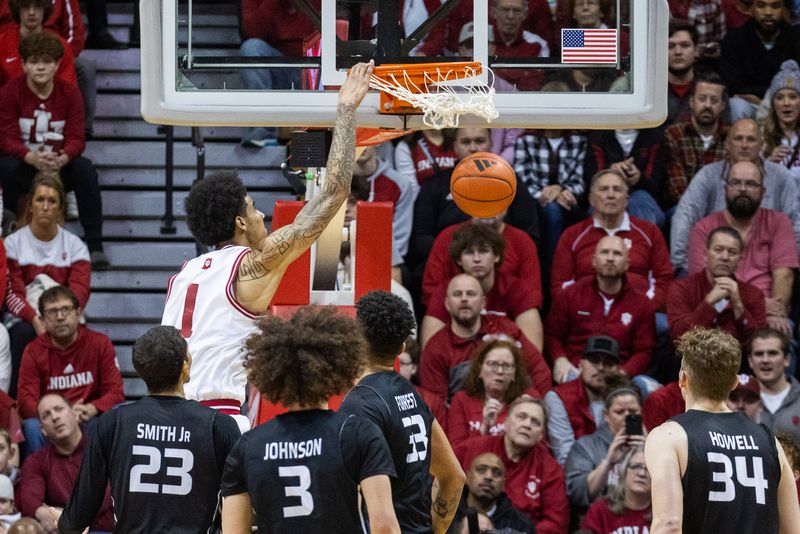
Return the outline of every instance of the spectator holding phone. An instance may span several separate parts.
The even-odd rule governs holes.
[[[595,433],[580,438],[571,449],[565,464],[565,470],[567,482],[567,494],[574,509],[585,511],[590,504],[620,482],[622,473],[621,464],[627,453],[632,447],[644,447],[645,437],[642,426],[640,397],[638,391],[630,387],[620,387],[613,390],[606,396],[604,414],[605,425],[601,425]]]

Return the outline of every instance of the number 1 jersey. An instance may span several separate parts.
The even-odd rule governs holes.
[[[392,481],[392,496],[397,519],[404,534],[419,534],[432,532],[431,521],[431,511],[430,438],[434,419],[426,404],[407,380],[393,371],[368,374],[347,394],[339,411],[363,416],[374,422],[383,433],[389,445],[397,473],[397,479]]]
[[[282,414],[244,434],[231,451],[224,469],[221,494],[225,497],[248,492],[259,534],[351,534],[365,531],[358,507],[358,483],[367,478],[380,475],[395,476],[395,469],[386,443],[378,428],[366,419],[325,410],[304,410]]]
[[[200,256],[185,263],[180,272],[170,279],[162,321],[162,325],[174,326],[187,341],[189,350],[192,356],[191,379],[185,386],[186,398],[198,400],[233,399],[241,404],[245,401],[246,373],[242,365],[246,339],[257,330],[257,316],[238,303],[235,293],[235,282],[240,264],[250,251],[248,247],[228,246]]]
[[[696,410],[690,410],[671,419],[685,429],[688,440],[687,466],[682,481],[684,494],[683,529],[684,534],[699,534],[711,532],[777,534],[780,529],[777,499],[777,490],[781,475],[780,463],[774,438],[767,428],[753,422],[740,412],[726,413],[712,413]]]

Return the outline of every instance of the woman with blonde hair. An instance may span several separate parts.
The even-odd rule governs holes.
[[[24,226],[4,239],[7,258],[9,289],[6,294],[5,303],[10,316],[6,320],[10,337],[12,365],[10,393],[15,398],[18,372],[25,346],[37,336],[45,332],[44,321],[37,310],[38,296],[43,290],[54,285],[68,286],[76,296],[81,309],[85,309],[90,293],[91,266],[89,250],[80,238],[62,227],[65,213],[65,193],[60,178],[40,173],[33,180]],[[34,291],[34,285],[38,286],[38,292]]]
[[[535,398],[541,398],[539,392],[532,387],[528,371],[518,342],[506,336],[492,336],[479,347],[464,383],[463,389],[453,396],[448,421],[448,437],[454,446],[469,438],[477,436],[502,434],[504,429],[503,425],[510,404],[522,395],[528,395]]]
[[[800,137],[797,133],[800,129],[800,68],[795,60],[787,60],[781,65],[781,69],[774,77],[767,93],[770,104],[768,112],[763,124],[764,148],[764,156],[770,161],[787,167],[796,178],[800,178]]]
[[[620,483],[612,488],[606,498],[599,499],[592,504],[583,520],[581,532],[596,534],[609,534],[615,532],[643,532],[650,527],[652,517],[651,510],[651,480],[645,463],[644,450],[642,446],[632,448],[626,455],[622,463],[620,475]]]

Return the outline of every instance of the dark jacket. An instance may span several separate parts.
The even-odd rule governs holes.
[[[496,530],[501,531],[507,529],[524,534],[536,534],[536,529],[533,523],[525,514],[514,508],[510,500],[503,491],[498,497],[496,503],[496,508],[490,518]],[[448,534],[454,534],[458,532],[460,523],[466,515],[468,510],[467,499],[469,489],[465,486],[457,509],[452,522],[448,530]]]
[[[779,23],[780,32],[771,50],[767,50],[757,32],[757,25],[751,18],[741,27],[728,32],[722,42],[720,70],[726,83],[730,95],[751,94],[762,99],[774,76],[778,71],[783,60],[800,58],[800,31],[784,22]]]
[[[655,198],[659,198],[659,192],[665,176],[665,153],[663,145],[663,130],[658,128],[640,130],[631,149],[630,155],[626,157],[621,146],[618,141],[613,130],[596,131],[589,134],[590,152],[587,156],[586,169],[585,175],[588,181],[598,170],[610,168],[611,164],[624,161],[629,157],[633,157],[634,163],[641,173],[641,177],[631,190],[645,190]]]

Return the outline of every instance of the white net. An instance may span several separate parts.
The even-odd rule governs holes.
[[[381,77],[373,75],[370,82],[371,87],[407,102],[422,111],[424,124],[435,129],[458,127],[461,114],[470,114],[483,118],[489,123],[499,116],[494,103],[493,73],[487,68],[492,83],[486,85],[478,80],[479,71],[471,67],[465,67],[463,76],[456,69],[436,68],[435,74],[426,72],[421,84],[416,83],[404,70],[401,77],[391,73]]]

